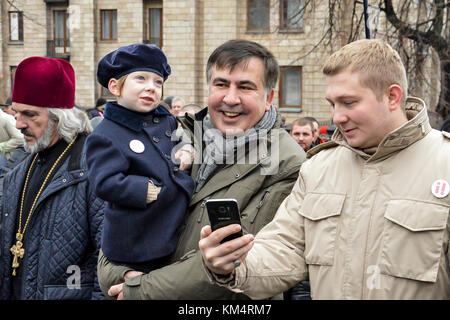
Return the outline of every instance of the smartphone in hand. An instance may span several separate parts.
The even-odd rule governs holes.
[[[240,214],[238,204],[235,199],[210,199],[205,203],[211,225],[212,231],[214,231],[222,227],[232,224],[237,224],[241,225]],[[242,229],[238,232],[230,235],[223,239],[221,243],[237,238],[243,235]]]

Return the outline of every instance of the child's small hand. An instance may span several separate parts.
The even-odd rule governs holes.
[[[161,187],[156,186],[151,179],[150,181],[149,179],[147,194],[147,203],[150,203],[156,200],[161,189]]]
[[[193,157],[194,151],[192,146],[187,144],[188,145],[183,146],[180,150],[175,153],[175,159],[179,159],[180,161],[179,169],[182,170],[187,170],[191,168],[193,162],[194,156]]]

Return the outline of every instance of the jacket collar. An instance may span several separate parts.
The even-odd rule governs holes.
[[[167,109],[160,105],[155,109],[149,112],[143,113],[137,112],[126,108],[122,106],[116,102],[108,102],[105,109],[104,117],[137,132],[141,131],[144,128],[143,123],[147,120],[151,119],[156,116],[171,116],[170,112]]]
[[[340,145],[347,147],[361,156],[366,160],[374,161],[385,158],[390,155],[407,147],[421,139],[431,131],[431,126],[429,122],[426,105],[424,101],[415,97],[408,97],[407,99],[405,108],[408,121],[400,127],[391,132],[385,136],[376,149],[374,153],[369,154],[360,149],[350,147],[347,143],[344,137],[339,130],[336,130],[331,139],[333,143],[327,144],[327,146]]]
[[[206,107],[194,114],[187,113],[183,116],[181,117],[177,117],[177,118],[180,122],[181,123],[183,128],[188,130],[191,134],[195,131],[194,130],[195,121],[201,121],[205,118],[208,113],[208,107]]]

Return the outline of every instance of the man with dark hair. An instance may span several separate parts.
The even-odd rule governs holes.
[[[309,278],[312,299],[362,299],[366,300],[388,299],[419,300],[450,299],[450,267],[449,263],[450,225],[450,133],[430,128],[425,102],[418,98],[408,97],[406,71],[399,54],[389,44],[377,39],[350,42],[328,58],[323,68],[326,86],[325,95],[333,110],[333,122],[337,128],[330,141],[307,152],[309,159],[302,164],[297,182],[289,195],[280,206],[273,220],[256,235],[245,235],[222,245],[220,241],[240,228],[233,224],[212,232],[210,225],[202,228],[199,246],[203,254],[205,270],[214,281],[236,292],[244,293],[254,299],[264,299],[292,287],[295,283]],[[234,264],[237,258],[243,261],[238,265]]]
[[[104,110],[107,100],[104,98],[101,97],[97,99],[95,107],[87,110],[86,112],[90,120],[96,117],[100,117],[103,118]]]
[[[14,81],[12,98],[13,108],[16,113],[16,128],[23,133],[24,147],[29,154],[23,161],[5,176],[4,181],[5,186],[0,219],[1,252],[0,261],[0,299],[42,300],[47,299],[103,299],[97,280],[96,266],[100,242],[100,232],[103,216],[104,202],[95,196],[87,178],[87,168],[84,150],[85,137],[93,130],[85,113],[74,108],[75,86],[75,75],[72,66],[66,60],[51,58],[31,57],[22,61],[17,68]]]
[[[292,124],[290,134],[295,141],[302,147],[305,152],[309,150],[312,146],[314,139],[314,128],[313,123],[309,120],[305,118],[300,118],[295,120]]]
[[[97,99],[95,107],[96,109],[102,112],[104,112],[104,108],[107,102],[108,101],[104,98],[101,97]]]
[[[200,228],[210,223],[205,207],[206,199],[216,199],[233,198],[237,200],[241,215],[242,225],[246,232],[256,233],[273,218],[274,213],[281,202],[290,191],[298,175],[300,165],[305,158],[304,152],[289,136],[285,130],[280,128],[281,121],[279,112],[272,104],[274,90],[278,77],[278,63],[272,54],[264,47],[254,42],[243,40],[231,40],[218,47],[209,58],[206,72],[209,88],[208,107],[193,115],[187,113],[180,121],[194,143],[195,157],[191,175],[196,184],[195,191],[180,231],[180,236],[175,253],[171,256],[169,265],[146,274],[140,274],[128,268],[113,265],[101,254],[98,267],[100,284],[104,293],[123,299],[241,299],[248,298],[240,294],[233,294],[225,289],[211,283],[202,269],[202,259],[198,246]]]
[[[312,147],[313,147],[319,144],[318,138],[319,136],[319,123],[317,119],[313,117],[309,116],[308,117],[304,117],[304,119],[306,119],[312,122],[314,130],[313,133],[313,140]]]
[[[161,105],[162,104],[170,111],[172,108],[172,102],[174,98],[173,96],[169,96],[165,98],[161,101]]]

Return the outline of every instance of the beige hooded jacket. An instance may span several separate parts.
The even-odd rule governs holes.
[[[450,299],[449,234],[450,195],[441,194],[443,182],[438,186],[434,183],[440,179],[450,183],[450,134],[431,129],[423,100],[409,97],[407,105],[408,122],[385,137],[374,154],[370,155],[349,146],[338,131],[333,135],[332,141],[311,150],[309,160],[302,164],[299,177],[292,192],[280,206],[273,221],[260,231],[245,261],[236,271],[233,281],[226,284],[233,291],[242,292],[254,299],[265,298],[285,290],[309,276],[312,299]]]

